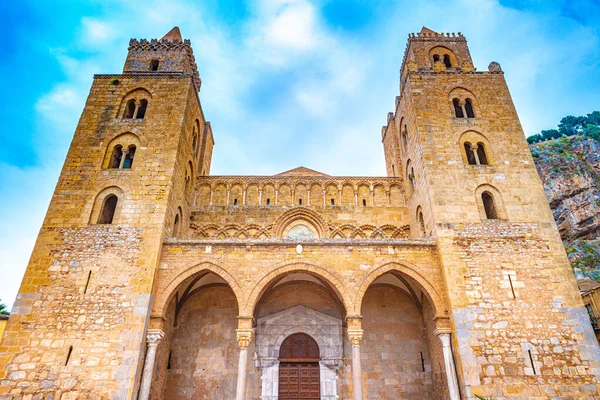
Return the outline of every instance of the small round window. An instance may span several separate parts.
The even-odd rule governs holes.
[[[301,239],[299,240],[308,239],[314,239],[315,237],[314,233],[313,232],[310,228],[305,225],[303,225],[299,224],[292,227],[287,233],[286,238],[291,239]]]

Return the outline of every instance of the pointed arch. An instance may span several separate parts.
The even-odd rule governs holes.
[[[241,311],[244,307],[244,293],[241,287],[237,281],[232,275],[219,265],[209,262],[204,262],[200,263],[193,263],[182,269],[170,282],[166,287],[157,294],[153,304],[152,313],[152,317],[164,317],[168,306],[179,288],[188,280],[190,281],[210,272],[225,280],[234,292],[238,308]]]
[[[434,310],[435,317],[442,317],[447,318],[449,313],[446,300],[430,281],[420,273],[417,267],[405,261],[401,263],[397,262],[388,262],[374,268],[367,274],[363,277],[359,284],[354,301],[354,315],[361,315],[361,309],[364,296],[370,285],[377,279],[387,273],[399,273],[411,279],[418,284],[420,290],[429,300]]]
[[[293,262],[286,261],[282,263],[272,266],[270,270],[257,279],[247,299],[244,314],[239,315],[253,315],[259,300],[269,288],[281,278],[289,273],[298,272],[302,272],[311,275],[327,284],[331,290],[335,293],[342,304],[346,313],[353,309],[351,300],[348,296],[349,291],[346,287],[342,278],[335,270],[329,267],[321,265],[317,265],[313,260],[298,260]]]

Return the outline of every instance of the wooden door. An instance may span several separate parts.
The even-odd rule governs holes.
[[[295,400],[320,400],[320,368],[318,362],[281,362],[279,366],[279,399],[284,400],[294,399]]]
[[[319,347],[314,339],[303,333],[296,333],[286,338],[281,345],[279,355],[279,399],[284,400],[294,399],[313,400],[320,400],[320,368],[319,364],[320,354]]]

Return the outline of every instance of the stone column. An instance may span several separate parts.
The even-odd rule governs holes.
[[[246,205],[246,195],[247,191],[248,190],[244,189],[242,195],[242,205]]]
[[[356,190],[355,189],[354,194],[355,206],[358,206],[358,191]]]
[[[213,201],[214,193],[213,187],[211,187],[210,195],[210,199],[209,204],[211,206],[213,205]]]
[[[477,165],[480,165],[480,162],[477,150],[478,150],[478,145],[474,144],[476,145],[471,145],[471,147],[470,148]]]
[[[310,206],[311,205],[310,198],[310,193],[311,193],[310,189],[307,189],[307,200],[306,198],[307,202],[307,206]]]
[[[449,400],[460,400],[458,384],[452,351],[451,344],[451,333],[443,333],[441,332],[437,334],[442,343],[444,360],[449,390]]]
[[[237,383],[235,400],[245,400],[246,384],[247,363],[248,353],[248,348],[251,342],[253,333],[252,326],[252,317],[240,317],[238,319],[238,328],[236,331],[238,344],[240,349],[239,358]]]
[[[363,396],[362,385],[362,378],[360,354],[360,342],[362,339],[363,331],[361,325],[361,321],[362,317],[359,316],[347,317],[347,334],[352,346],[352,365],[353,387],[353,400],[362,400]]]
[[[164,336],[164,332],[162,330],[154,329],[147,330],[147,348],[141,382],[140,390],[138,400],[147,400],[149,397],[154,369],[154,364],[156,353],[156,348]]]

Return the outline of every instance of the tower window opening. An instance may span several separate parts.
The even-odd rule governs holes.
[[[180,217],[178,212],[175,217],[172,232],[172,237],[177,237],[179,233]]]
[[[234,200],[234,205],[238,205],[238,200],[236,197]]]
[[[157,71],[159,66],[159,60],[153,59],[155,60],[151,60],[150,65],[150,70],[153,71]]]
[[[489,192],[483,192],[482,195],[482,199],[486,216],[487,219],[498,219],[498,216],[496,206],[494,200],[492,196]]]
[[[476,165],[477,161],[474,153],[472,147],[471,143],[465,141],[464,145],[465,151],[469,165]]]
[[[267,198],[266,203],[266,205],[270,205],[271,201],[270,202],[270,198]]]
[[[508,274],[508,277],[510,285],[513,298],[516,298],[516,296],[513,285],[512,279],[510,274]]]
[[[392,174],[395,178],[396,175],[395,168],[394,164],[391,165],[392,169]]]
[[[450,58],[451,57],[447,54],[446,53],[443,57],[443,62],[446,67],[447,68],[451,68],[452,66]]]
[[[475,116],[472,101],[471,99],[466,99],[465,104],[465,109],[467,116],[467,118],[474,118]]]
[[[477,153],[479,161],[479,164],[483,165],[487,165],[489,163],[487,157],[484,144],[480,141],[477,145]]]
[[[192,148],[194,155],[197,155],[198,149],[198,135],[195,129],[194,127],[194,129],[192,143]]]
[[[82,293],[86,294],[88,289],[89,284],[91,277],[92,272],[91,269],[88,273],[88,274],[86,282],[84,289],[84,292]]]
[[[130,99],[126,104],[123,116],[123,119],[129,119],[133,118],[135,110],[135,99]]]
[[[117,196],[113,194],[108,196],[104,200],[103,204],[99,217],[97,224],[112,224],[118,200]]]
[[[421,237],[425,237],[426,235],[426,227],[424,221],[423,213],[420,210],[418,216],[419,230],[420,228]]]
[[[362,199],[362,204],[363,206],[367,206],[367,204],[366,199]]]
[[[148,103],[149,102],[145,99],[141,99],[139,107],[137,111],[136,119],[143,119],[145,116],[146,111]]]
[[[414,192],[416,185],[416,180],[414,170],[411,166],[410,171],[408,177],[410,179],[408,179],[410,187],[411,192]]]
[[[528,350],[528,353],[532,368],[534,376],[535,375],[537,375],[537,371],[536,370],[535,365],[531,351],[532,350]]]
[[[452,102],[453,102],[453,105],[455,113],[456,118],[464,118],[464,115],[462,107],[458,98],[454,98]]]
[[[335,204],[335,200],[332,198],[331,197],[330,203],[333,207]]]
[[[116,145],[113,150],[110,163],[109,168],[119,168],[120,166],[123,154],[122,147],[121,145]]]
[[[434,54],[433,57],[433,59],[434,63],[440,61],[440,56],[438,54]]]
[[[69,347],[66,358],[65,363],[64,365],[67,366],[71,356],[73,350],[73,346],[69,346]]]
[[[130,146],[123,162],[123,168],[126,169],[131,169],[136,150],[136,146]]]
[[[302,203],[302,199],[300,197],[298,200],[298,203],[301,207]]]
[[[172,351],[170,351],[168,357],[167,365],[167,369],[171,369]]]

